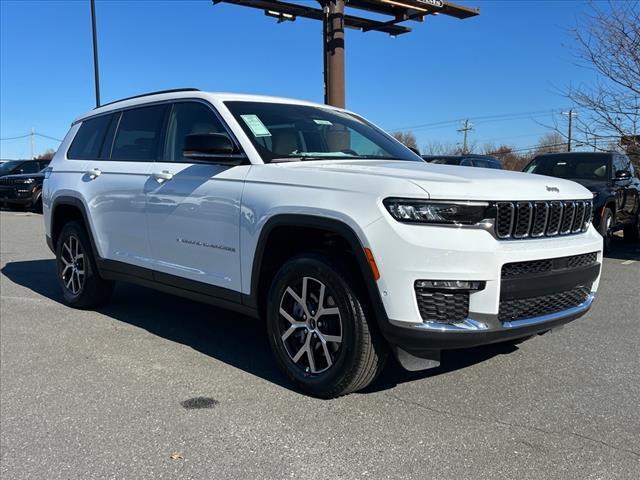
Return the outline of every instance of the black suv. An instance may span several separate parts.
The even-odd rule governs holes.
[[[33,210],[39,213],[42,213],[42,186],[45,174],[41,171],[49,165],[49,160],[39,160],[37,161],[10,161],[0,165],[0,204],[3,206],[11,205]]]
[[[573,180],[581,184],[593,192],[594,202],[594,225],[605,239],[604,246],[605,252],[610,248],[611,236],[615,231],[624,230],[624,239],[638,242],[640,235],[640,180],[636,175],[632,164],[627,156],[619,153],[604,153],[574,152],[568,153],[545,154],[535,157],[524,170],[526,172]]]
[[[421,155],[424,160],[429,163],[452,165],[467,166],[486,168],[499,169],[503,168],[502,163],[496,157],[485,155],[466,154],[468,155]]]

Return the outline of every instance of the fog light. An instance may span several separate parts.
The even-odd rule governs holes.
[[[437,290],[458,290],[475,291],[484,289],[485,285],[485,281],[471,281],[449,280],[418,280],[414,283],[416,288],[432,289]]]

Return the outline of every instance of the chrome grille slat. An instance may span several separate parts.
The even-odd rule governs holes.
[[[584,215],[585,211],[585,202],[579,201],[581,202],[576,202],[576,207],[573,224],[572,225],[572,233],[576,233],[580,232],[582,228]]]
[[[549,206],[547,202],[536,202],[534,205],[534,218],[531,233],[531,237],[540,237],[544,235],[546,227],[547,227],[549,211]]]
[[[593,206],[592,202],[588,201],[584,203],[586,203],[584,219],[583,220],[582,232],[583,232],[587,231],[588,227],[592,220],[593,210]]]
[[[571,201],[565,201],[563,204],[564,209],[561,226],[560,234],[565,235],[571,233],[572,228],[575,214],[575,202]]]
[[[516,239],[548,237],[562,235],[578,234],[587,230],[590,222],[593,209],[591,200],[567,201],[535,201],[495,202],[495,235],[500,239]]]

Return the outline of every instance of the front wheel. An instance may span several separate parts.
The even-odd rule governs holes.
[[[611,209],[607,207],[604,209],[599,227],[599,232],[603,238],[603,252],[608,253],[611,249],[612,236],[611,227],[613,223],[613,213]]]
[[[280,367],[298,388],[309,394],[324,398],[338,397],[364,388],[372,382],[383,368],[387,354],[387,349],[366,314],[366,303],[357,292],[347,274],[338,273],[339,269],[327,258],[310,254],[293,258],[285,263],[278,272],[270,289],[267,307],[267,320],[270,344]]]
[[[99,305],[105,302],[110,298],[113,288],[113,282],[102,279],[99,275],[88,236],[84,228],[80,223],[73,221],[66,224],[61,231],[57,244],[56,257],[58,280],[62,290],[65,302],[70,306],[81,309],[88,309]]]

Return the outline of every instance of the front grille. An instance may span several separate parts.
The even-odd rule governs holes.
[[[520,239],[524,238],[575,234],[586,231],[591,220],[592,212],[592,200],[578,200],[576,201],[547,201],[525,202],[496,202],[496,218],[495,231],[498,238],[503,239]]]
[[[503,322],[510,321],[521,320],[559,312],[578,306],[587,300],[591,290],[591,286],[580,286],[569,290],[557,293],[535,297],[519,299],[500,300],[498,319]]]
[[[419,310],[422,320],[426,322],[455,323],[463,321],[468,317],[469,307],[469,292],[453,292],[430,290],[416,287],[415,292]]]
[[[573,256],[569,257],[567,262],[568,268],[577,268],[594,264],[597,262],[597,252],[593,252],[586,254]]]
[[[597,252],[590,252],[592,253],[557,258],[528,261],[508,263],[503,265],[502,270],[502,278],[511,278],[532,275],[564,269],[574,269],[595,264],[597,261]]]

